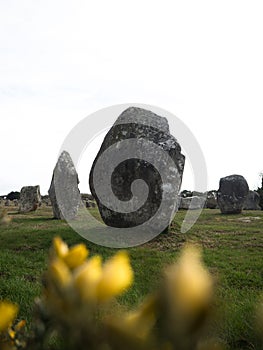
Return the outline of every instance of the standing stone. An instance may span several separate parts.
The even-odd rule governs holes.
[[[11,204],[11,202],[8,198],[5,202],[5,206],[8,206],[8,208]]]
[[[142,108],[130,107],[123,112],[118,118],[106,136],[92,166],[89,180],[91,192],[95,199],[99,209],[102,218],[106,225],[121,228],[134,227],[144,223],[154,216],[161,204],[163,190],[171,188],[171,193],[176,193],[176,198],[171,198],[169,203],[173,203],[175,210],[178,208],[179,200],[178,195],[180,188],[184,166],[185,158],[181,153],[181,148],[178,142],[170,133],[167,119]],[[122,203],[130,201],[135,201],[132,203],[139,203],[135,210],[118,211],[108,207],[114,202],[104,195],[104,201],[99,198],[97,189],[94,185],[95,180],[100,181],[100,187],[106,185],[110,187],[115,197]],[[162,166],[167,169],[169,168],[172,174],[170,178],[166,178],[163,184],[161,175],[151,163],[145,160],[147,155],[150,159],[154,158],[160,163],[165,157],[158,155],[157,146],[160,151],[170,156],[172,167],[163,161]],[[98,162],[102,163],[101,159],[105,152],[110,150],[110,153],[104,157],[100,180],[94,179],[94,169]],[[136,201],[139,197],[139,192],[144,193],[143,183],[148,185],[148,196],[140,207],[141,200]],[[125,147],[123,144],[127,144],[128,157],[119,161],[118,157]],[[133,192],[132,186],[135,180],[142,185],[137,194]],[[118,162],[112,174],[108,174],[110,166]],[[145,153],[145,141],[152,145]],[[139,156],[133,157],[128,152],[134,152],[140,152]],[[104,180],[103,173],[107,175],[110,180]],[[169,214],[162,213],[164,216]],[[107,206],[107,200],[110,202]]]
[[[54,217],[56,219],[60,219],[71,220],[75,218],[78,212],[79,207],[81,199],[80,194],[78,187],[79,182],[77,173],[73,162],[68,152],[63,150],[58,160],[54,169],[51,184],[48,192],[49,196],[52,206]]]
[[[181,197],[180,202],[179,209],[183,209],[186,210],[190,209],[191,210],[202,209],[204,206],[204,197],[197,196],[194,196],[190,197]]]
[[[51,206],[51,202],[49,196],[47,195],[43,196],[42,197],[42,204],[45,204],[45,206]]]
[[[207,194],[206,204],[205,207],[210,209],[214,209],[218,208],[217,199],[217,191],[211,190],[213,191],[208,191]]]
[[[20,199],[19,204],[20,202],[19,212],[24,213],[34,211],[39,207],[41,203],[40,186],[36,185],[38,186],[26,186],[21,189],[20,194]]]
[[[245,210],[261,210],[260,206],[259,205],[260,199],[260,195],[255,191],[250,190],[245,200],[245,202],[243,208]]]
[[[219,188],[217,195],[218,206],[223,214],[230,214],[241,213],[244,203],[249,191],[249,188],[247,182],[243,176],[239,175],[231,175],[220,179]]]

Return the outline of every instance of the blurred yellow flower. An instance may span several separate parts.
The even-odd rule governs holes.
[[[102,260],[100,256],[94,256],[75,270],[74,275],[74,283],[77,288],[82,299],[91,301],[95,301],[97,298],[97,286],[100,279],[102,275],[102,267],[101,262]]]
[[[186,246],[183,251],[177,264],[170,267],[167,271],[168,283],[170,286],[170,291],[176,307],[186,314],[192,314],[204,307],[208,305],[211,299],[213,286],[212,279],[208,271],[202,266],[200,250],[193,246]]]
[[[49,270],[50,275],[54,282],[58,287],[63,287],[61,288],[68,286],[71,280],[71,273],[67,265],[61,260],[57,258],[58,259],[55,259],[50,263]]]
[[[15,338],[16,334],[16,333],[13,329],[9,329],[8,332],[9,337],[13,340]]]
[[[127,329],[131,333],[135,336],[143,340],[148,336],[154,325],[156,321],[155,311],[156,305],[156,298],[152,296],[147,299],[137,310],[130,313],[126,316],[122,322],[123,323],[123,327]]]
[[[75,246],[74,246],[71,248],[69,250],[65,255],[63,259],[69,268],[73,269],[83,264],[86,259],[88,255],[88,251],[85,245],[83,244],[79,244]]]
[[[17,306],[13,304],[8,302],[3,301],[1,302],[0,303],[0,332],[3,331],[7,330],[8,328],[12,323],[16,316],[18,311],[18,307]]]
[[[57,257],[62,258],[68,253],[68,245],[58,236],[53,239],[53,247]]]
[[[62,259],[70,269],[73,269],[79,266],[84,262],[88,255],[88,251],[85,245],[83,244],[79,244],[74,246],[69,249],[68,245],[59,237],[55,237],[53,240],[53,248],[55,253],[55,257]]]
[[[26,323],[26,321],[24,320],[20,320],[15,326],[14,328],[16,332],[21,330],[21,329],[25,327]]]
[[[113,257],[106,262],[103,267],[102,275],[97,287],[97,297],[99,301],[107,301],[113,297],[118,295],[128,288],[132,284],[133,280],[133,271],[130,265],[129,258],[126,252],[120,251]]]

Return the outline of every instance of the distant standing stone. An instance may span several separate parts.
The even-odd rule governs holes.
[[[181,152],[181,147],[175,138],[170,133],[167,119],[145,109],[134,107],[130,107],[123,112],[117,119],[113,126],[107,134],[98,153],[91,170],[89,179],[91,192],[97,203],[103,221],[109,226],[123,228],[134,227],[144,223],[154,216],[160,206],[163,190],[171,188],[170,195],[171,196],[172,208],[178,208],[179,197],[178,194],[180,189],[185,159]],[[111,149],[111,153],[104,161],[102,165],[103,169],[100,174],[100,185],[102,188],[106,182],[111,189],[114,195],[120,202],[124,203],[132,200],[136,201],[139,197],[137,194],[133,196],[131,188],[134,181],[139,179],[143,183],[147,183],[149,191],[148,196],[141,206],[129,211],[119,211],[111,209],[107,204],[108,198],[106,195],[104,203],[99,197],[95,186],[94,169],[103,154],[107,149]],[[146,156],[157,161],[165,169],[170,169],[170,174],[162,184],[161,175],[151,163],[145,160]],[[114,170],[109,180],[105,180],[106,175],[108,176],[109,168],[117,159],[121,147],[121,152],[125,152],[124,147],[120,144],[127,144],[127,153],[129,157],[121,160]],[[136,149],[138,146],[138,153],[133,152],[140,155],[135,157],[128,154],[132,150]],[[163,217],[167,215],[168,223],[172,211],[169,206],[169,212],[162,213]],[[172,165],[168,165],[164,160],[164,154],[168,155]],[[152,144],[146,152],[143,144],[144,140],[147,144]],[[156,152],[157,148],[162,152],[162,156]],[[138,192],[144,193],[144,189]],[[176,198],[173,197],[176,192]]]
[[[24,213],[34,211],[40,206],[41,202],[40,186],[36,185],[38,186],[26,186],[21,189],[20,194],[20,199],[19,204],[20,202],[19,212]]]
[[[244,203],[249,191],[249,188],[247,182],[243,176],[239,175],[231,175],[220,179],[219,188],[217,195],[218,206],[223,214],[230,214],[241,213]]]
[[[90,208],[91,207],[91,203],[88,201],[86,201],[85,204],[86,204],[86,208]]]
[[[8,198],[5,202],[5,206],[10,206],[11,202]]]
[[[81,199],[80,194],[78,187],[79,182],[77,173],[73,162],[68,152],[67,151],[63,151],[60,156],[53,171],[53,175],[50,187],[48,192],[49,196],[52,206],[54,218],[58,219],[62,219],[71,220],[75,218],[78,212],[79,207]]]
[[[245,202],[243,208],[245,210],[261,210],[260,206],[259,205],[260,199],[260,195],[255,191],[250,190],[245,200]]]
[[[213,209],[218,208],[217,199],[217,191],[211,190],[213,191],[208,191],[207,194],[206,204],[205,207],[211,209]]]
[[[201,209],[204,207],[205,198],[203,196],[203,198],[199,196],[193,196],[191,197],[181,197],[179,208],[180,209],[188,210],[188,209],[192,210]]]

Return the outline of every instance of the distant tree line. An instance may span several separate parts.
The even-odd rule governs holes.
[[[11,191],[13,192],[8,193],[8,195],[2,195],[1,194],[0,199],[4,199],[5,201],[5,199],[13,201],[14,200],[19,200],[20,198],[20,192],[16,191]]]

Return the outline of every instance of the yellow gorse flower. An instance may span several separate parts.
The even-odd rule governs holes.
[[[50,263],[49,269],[49,273],[52,279],[59,288],[61,287],[63,288],[67,286],[68,286],[71,281],[71,273],[68,267],[64,262],[64,261],[57,258]]]
[[[8,332],[9,337],[13,340],[15,338],[16,334],[16,333],[13,329],[9,329]]]
[[[129,313],[122,321],[122,327],[128,331],[128,332],[133,334],[137,337],[141,339],[146,339],[153,327],[156,321],[156,299],[152,296],[147,299],[138,309],[134,311]]]
[[[102,301],[106,301],[117,295],[118,295],[128,288],[132,284],[133,280],[133,271],[130,265],[128,254],[124,251],[120,251],[113,257],[106,262],[103,267],[102,275],[97,287],[97,296],[98,300]]]
[[[67,254],[69,249],[68,250],[68,245],[59,237],[55,237],[53,240],[53,246],[55,253],[57,257],[62,258]]]
[[[53,241],[53,248],[56,256],[64,261],[70,269],[73,269],[80,265],[84,262],[88,255],[88,251],[85,245],[83,244],[79,244],[74,246],[69,249],[67,244],[59,237],[55,237]]]
[[[14,330],[17,332],[24,328],[26,324],[26,321],[25,320],[21,320],[15,325]]]
[[[177,308],[180,308],[185,314],[194,313],[201,308],[205,307],[210,301],[212,293],[212,280],[210,274],[203,266],[201,260],[201,254],[198,248],[191,246],[186,246],[183,251],[177,264],[169,268],[167,272],[167,277],[170,290]]]
[[[70,287],[72,295],[77,293],[84,302],[105,302],[125,291],[131,284],[133,280],[133,272],[131,268],[129,258],[126,252],[121,251],[102,265],[102,260],[100,256],[94,256],[87,260],[88,250],[84,244],[79,244],[70,248],[67,245],[60,237],[55,237],[53,243],[53,256],[51,259],[49,267],[49,275],[56,286],[63,289]]]
[[[72,269],[73,269],[81,265],[86,259],[88,255],[88,251],[85,245],[83,244],[79,244],[69,249],[68,253],[64,256],[64,260],[68,267]]]
[[[0,332],[2,331],[6,331],[10,325],[11,325],[14,320],[16,316],[18,311],[18,307],[15,305],[11,303],[3,301],[4,302],[0,302]]]
[[[94,256],[76,270],[74,276],[74,283],[79,292],[80,295],[83,300],[87,300],[92,301],[96,300],[97,296],[97,285],[101,278],[102,274],[102,260],[100,256]]]

